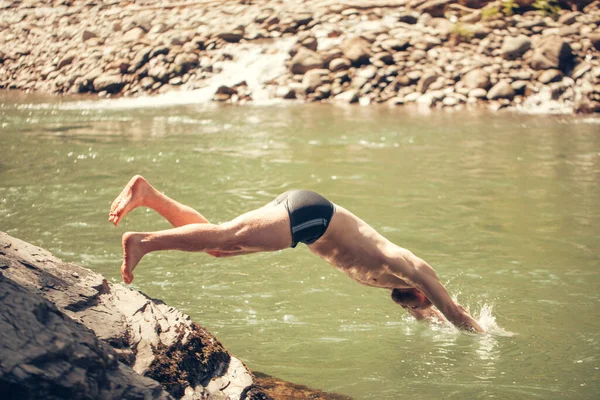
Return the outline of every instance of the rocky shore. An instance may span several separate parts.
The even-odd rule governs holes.
[[[254,375],[239,359],[230,354],[214,336],[176,309],[124,286],[111,284],[100,275],[80,266],[63,262],[47,251],[0,232],[0,391],[6,399],[192,399],[236,400],[301,399],[344,400],[348,397],[320,392],[261,374]]]
[[[413,103],[426,107],[453,108],[482,105],[497,109],[507,107],[543,112],[600,112],[600,0],[509,0],[375,0],[371,1],[295,0],[288,1],[264,0],[181,0],[8,0],[0,2],[0,89],[70,94],[95,93],[103,97],[152,95],[181,90],[208,89],[210,100],[233,103],[256,101],[258,97],[346,103],[403,105]]]

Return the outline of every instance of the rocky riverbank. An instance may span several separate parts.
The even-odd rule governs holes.
[[[0,88],[55,93],[96,93],[103,97],[152,95],[181,90],[207,89],[209,100],[234,103],[247,102],[262,97],[313,101],[369,104],[386,103],[392,106],[415,103],[425,107],[461,108],[472,105],[484,105],[495,109],[513,107],[542,112],[600,112],[600,1],[510,0],[499,1],[463,0],[375,0],[371,1],[295,0],[212,1],[208,0],[167,1],[163,0],[9,0],[0,2]]]
[[[219,341],[202,327],[176,309],[129,288],[108,283],[102,276],[80,266],[63,262],[47,251],[0,232],[0,390],[5,399],[211,399],[218,400],[317,399],[348,400],[344,396],[328,394],[279,380],[262,374],[253,375],[239,359],[228,353]]]

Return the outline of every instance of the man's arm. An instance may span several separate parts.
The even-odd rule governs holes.
[[[465,309],[454,301],[449,295],[445,288],[441,283],[432,267],[406,249],[401,255],[392,258],[393,262],[388,266],[391,273],[397,276],[413,286],[424,294],[450,322],[459,328],[475,332],[485,332],[477,322],[469,315]],[[412,310],[416,313],[410,312],[416,319],[431,319],[419,312],[424,310]]]

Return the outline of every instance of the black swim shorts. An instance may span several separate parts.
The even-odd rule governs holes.
[[[288,212],[290,220],[290,226],[292,237],[292,248],[296,247],[299,242],[307,244],[311,244],[318,240],[326,231],[334,212],[334,204],[322,196],[314,192],[306,190],[291,190],[280,195],[273,201],[273,205],[284,204]]]

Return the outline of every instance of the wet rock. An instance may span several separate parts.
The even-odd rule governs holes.
[[[511,85],[514,90],[516,94],[524,94],[527,86],[528,85],[528,81],[522,80],[519,80],[512,82]]]
[[[465,87],[469,89],[474,89],[479,88],[487,90],[491,84],[490,77],[489,73],[484,70],[480,69],[475,69],[468,72],[461,80]]]
[[[358,66],[369,63],[369,60],[372,54],[371,49],[371,45],[368,41],[361,37],[352,37],[342,42],[340,48],[343,53],[345,57],[351,61],[353,65]]]
[[[563,73],[559,70],[554,69],[550,69],[545,71],[539,76],[538,81],[544,84],[547,84],[552,82],[556,82],[562,80],[563,76]]]
[[[511,85],[507,81],[501,80],[488,91],[487,96],[487,100],[507,99],[511,99],[515,96],[515,92]]]
[[[121,88],[126,84],[121,79],[121,75],[107,74],[103,74],[93,80],[93,87],[95,92],[100,92],[104,91],[111,94],[120,92]]]
[[[553,36],[543,39],[540,44],[534,49],[534,53],[531,59],[530,63],[532,67],[537,70],[550,69],[557,69],[564,70],[572,62],[573,56],[572,50],[568,42],[559,37]]]
[[[312,69],[322,69],[325,65],[323,58],[317,53],[304,47],[301,47],[296,54],[292,59],[290,63],[290,71],[295,74],[303,74]]]
[[[511,60],[519,58],[529,50],[531,46],[531,40],[527,36],[521,35],[516,37],[506,36],[504,39],[501,49],[502,56],[506,59]]]

